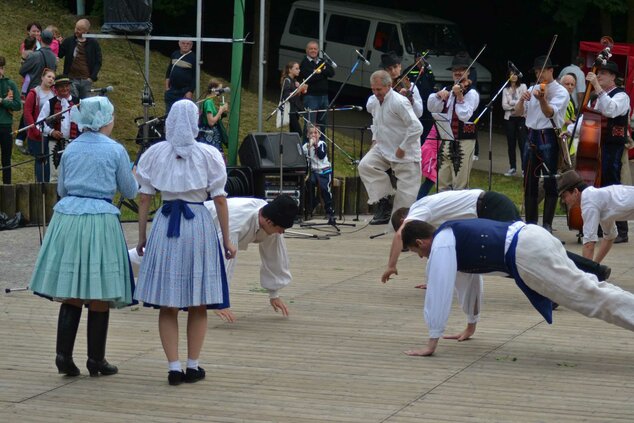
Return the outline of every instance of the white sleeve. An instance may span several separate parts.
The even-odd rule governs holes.
[[[448,228],[435,235],[427,267],[427,290],[425,298],[424,314],[429,333],[429,338],[439,338],[443,335],[451,309],[452,296],[456,280],[457,270],[457,260],[455,248],[455,238],[452,230]]]
[[[406,132],[403,139],[399,145],[400,149],[407,150],[412,143],[420,147],[420,137],[423,131],[422,125],[416,116],[412,107],[408,100],[402,96],[403,101],[398,103],[399,110],[398,114],[406,127]]]
[[[597,231],[600,221],[600,216],[599,209],[595,205],[591,204],[584,204],[584,201],[581,205],[583,224],[583,244],[591,242],[598,242],[598,236]]]
[[[462,103],[455,102],[455,112],[459,119],[463,122],[468,122],[471,118],[475,112],[479,104],[479,94],[474,90],[470,90],[463,99]]]
[[[412,93],[413,97],[413,102],[412,106],[415,114],[418,119],[422,116],[424,110],[423,106],[423,102],[420,93],[418,89],[414,84],[413,87]]]
[[[472,274],[457,272],[455,290],[458,301],[461,305],[462,309],[467,316],[467,323],[477,323],[479,320],[481,308],[483,289],[483,279],[481,274]]]
[[[292,278],[289,268],[289,262],[284,237],[279,234],[272,234],[265,238],[259,245],[259,249],[261,261],[260,274],[260,282],[262,287],[268,290],[270,299],[279,297],[279,290],[285,287],[291,282]]]
[[[630,102],[629,98],[626,93],[622,92],[611,97],[605,93],[599,95],[597,103],[599,109],[603,115],[609,118],[612,118],[626,114],[630,108]]]
[[[434,93],[433,93],[429,95],[427,102],[427,106],[429,111],[433,113],[441,113],[443,110],[445,106],[445,102]]]

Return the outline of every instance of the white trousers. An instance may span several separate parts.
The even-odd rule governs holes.
[[[373,147],[368,152],[363,158],[359,164],[358,168],[359,174],[368,194],[368,204],[372,204],[377,203],[380,199],[385,197],[394,193],[390,179],[386,171],[391,168],[397,180],[397,185],[393,205],[393,210],[397,210],[402,207],[410,207],[416,200],[422,176],[421,168],[419,162],[409,162],[403,163],[390,161],[384,158],[377,148]]]
[[[589,317],[597,318],[624,328],[634,331],[634,294],[633,294],[605,281],[599,282],[595,275],[585,273],[577,268],[573,262],[567,257],[566,252],[559,240],[551,235],[542,227],[534,225],[528,225],[519,232],[516,254],[516,263],[519,274],[527,285],[532,289],[559,304]]]
[[[438,181],[438,189],[439,191],[468,189],[469,185],[469,178],[472,167],[475,147],[475,140],[460,140],[459,144],[463,153],[461,165],[457,174],[454,171],[454,167],[450,157],[450,143],[443,143],[442,156],[442,163],[439,168],[437,177]]]

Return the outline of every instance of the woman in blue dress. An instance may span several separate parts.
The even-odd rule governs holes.
[[[89,304],[87,338],[88,354],[87,367],[91,376],[116,374],[119,370],[104,359],[110,307],[124,307],[132,302],[132,277],[125,241],[119,218],[120,210],[111,203],[117,190],[126,198],[135,198],[138,186],[132,174],[129,157],[124,147],[110,138],[114,123],[112,104],[104,97],[93,97],[82,100],[80,109],[74,108],[71,113],[71,119],[83,133],[67,146],[61,158],[57,190],[61,198],[54,208],[54,213],[42,244],[30,283],[30,289],[38,295],[62,301],[58,321],[56,355],[56,363],[59,373],[77,377],[80,373],[72,358],[74,345],[83,305]]]
[[[155,144],[142,155],[137,167],[136,176],[140,184],[139,239],[136,252],[144,258],[140,268],[135,298],[159,309],[159,334],[168,362],[168,381],[172,386],[185,382],[197,382],[205,377],[205,371],[197,364],[207,328],[207,308],[229,308],[229,297],[222,252],[211,214],[203,203],[209,196],[214,200],[222,233],[228,233],[228,212],[224,188],[226,181],[226,168],[221,154],[215,147],[195,141],[198,130],[198,108],[191,100],[181,100],[173,104],[166,120],[166,141]],[[178,313],[182,308],[188,310],[187,335],[188,358],[186,372],[183,374],[178,352]],[[149,238],[146,242],[146,226],[150,201],[157,190],[161,192],[164,206],[155,214]],[[237,251],[226,236],[223,240],[225,259],[233,259]]]

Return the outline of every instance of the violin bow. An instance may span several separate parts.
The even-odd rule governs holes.
[[[555,34],[551,42],[548,52],[546,56],[542,67],[536,81],[537,85],[541,79],[542,74],[546,67],[546,65],[551,54],[558,37],[558,34]]]
[[[410,65],[398,80],[395,85],[397,86],[402,82],[404,78],[408,76],[409,72],[423,60],[428,55],[430,50],[429,49],[425,51],[424,51],[420,57],[411,65]]]

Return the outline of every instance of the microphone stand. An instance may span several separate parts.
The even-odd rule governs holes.
[[[506,87],[510,81],[510,76],[496,93],[474,121],[474,124],[478,125],[477,124],[486,111],[489,110],[489,149],[488,154],[489,162],[488,185],[488,190],[491,191],[492,181],[492,132],[493,110],[493,103]]]
[[[341,93],[344,87],[349,81],[351,77],[354,73],[358,67],[363,61],[361,57],[357,57],[357,58],[349,73],[344,81],[340,86],[337,92],[329,104],[327,109],[332,109],[333,105]],[[334,155],[335,151],[334,149],[336,145],[334,141],[335,137],[335,132],[334,115],[333,113],[332,118],[331,133],[333,141],[332,140],[331,155],[331,165],[334,171],[335,159]]]

